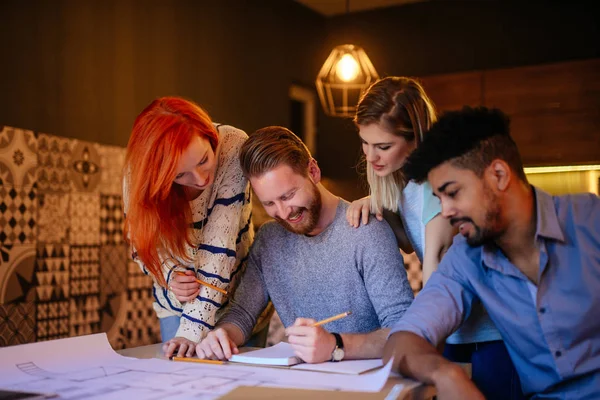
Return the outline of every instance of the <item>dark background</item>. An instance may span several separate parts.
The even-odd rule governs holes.
[[[0,124],[107,144],[126,146],[134,117],[157,96],[177,95],[192,99],[205,107],[215,121],[233,125],[250,132],[267,125],[291,125],[288,88],[293,83],[311,87],[322,63],[335,45],[350,43],[364,46],[380,76],[395,75],[423,76],[464,71],[522,66],[600,57],[600,45],[597,13],[592,12],[592,3],[572,1],[522,2],[475,1],[464,2],[432,1],[326,18],[291,0],[221,0],[217,1],[171,0],[2,0],[0,4],[0,48],[2,52],[0,67]],[[360,149],[355,129],[349,120],[326,117],[321,111],[318,116],[317,157],[325,176],[337,180],[354,179]]]

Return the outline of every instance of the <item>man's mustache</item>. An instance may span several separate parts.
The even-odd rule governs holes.
[[[463,217],[459,218],[451,218],[450,220],[450,224],[454,226],[456,223],[463,222],[468,222],[474,224],[473,220],[470,218],[466,217]]]

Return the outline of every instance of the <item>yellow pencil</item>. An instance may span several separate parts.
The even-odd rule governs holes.
[[[191,362],[200,363],[211,364],[222,365],[227,363],[225,361],[213,360],[208,360],[196,358],[180,357],[171,357],[170,360],[175,361]]]
[[[351,315],[352,313],[351,311],[347,311],[347,312],[342,313],[320,321],[316,322],[313,326],[315,327],[323,325],[330,322],[338,320],[347,316]]]
[[[229,294],[228,293],[227,291],[223,289],[213,285],[201,280],[196,278],[196,282],[200,284],[210,288],[224,294],[225,295]],[[179,275],[184,276],[186,275],[185,272],[179,271],[174,271]]]

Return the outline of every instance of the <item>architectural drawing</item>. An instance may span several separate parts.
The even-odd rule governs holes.
[[[208,400],[215,399],[239,386],[257,386],[331,390],[380,391],[389,376],[390,364],[376,372],[357,376],[350,376],[284,369],[248,366],[199,364],[178,362],[156,359],[137,359],[120,356],[111,349],[105,333],[86,336],[10,347],[0,349],[0,388],[36,391],[59,394],[61,398],[74,400],[115,399],[203,399]]]

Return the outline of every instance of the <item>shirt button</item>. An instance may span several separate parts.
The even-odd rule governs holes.
[[[555,352],[555,355],[557,358],[562,356],[562,352],[559,350]]]
[[[543,314],[547,311],[546,310],[545,307],[541,307],[539,310],[540,313]]]

